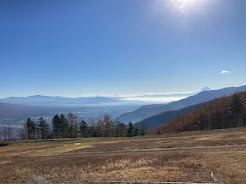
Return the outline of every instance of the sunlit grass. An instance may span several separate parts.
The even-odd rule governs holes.
[[[159,136],[151,136],[128,138],[119,138],[57,139],[46,141],[41,140],[33,141],[16,142],[4,147],[0,148],[0,183],[13,182],[24,183],[33,182],[33,178],[41,178],[47,181],[61,183],[81,181],[118,181],[159,182],[167,181],[178,182],[217,182],[216,180],[225,183],[245,183],[246,159],[246,130],[243,128],[236,129],[209,131],[181,133]],[[211,171],[214,175],[211,179]]]

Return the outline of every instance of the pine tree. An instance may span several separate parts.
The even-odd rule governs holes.
[[[62,129],[61,120],[59,116],[60,115],[55,115],[53,118],[52,122],[53,130],[53,136],[57,138],[62,137]]]
[[[162,134],[161,133],[160,129],[158,129],[156,133],[158,135]]]
[[[134,128],[132,123],[130,122],[129,121],[127,133],[127,137],[132,137],[133,135]]]
[[[61,114],[60,116],[61,130],[61,134],[63,138],[68,138],[69,136],[69,129],[70,127],[68,123],[67,119],[66,119],[64,114]]]
[[[68,124],[69,127],[68,130],[69,137],[73,137],[74,138],[78,137],[78,132],[79,134],[78,129],[78,117],[72,113],[70,113],[72,112],[68,113],[67,118],[66,117]]]
[[[47,123],[46,122],[43,117],[40,117],[39,120],[38,124],[40,132],[40,138],[43,139],[47,139],[49,136],[49,124]]]
[[[28,140],[32,139],[36,139],[37,137],[37,124],[29,118],[28,118],[24,126],[25,129],[27,133],[27,138]]]
[[[139,130],[136,126],[134,129],[134,133],[133,134],[134,136],[138,136],[139,134]]]
[[[80,131],[81,137],[88,137],[88,125],[83,119],[80,123]]]

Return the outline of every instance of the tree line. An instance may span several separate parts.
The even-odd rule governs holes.
[[[0,133],[0,143],[2,139],[4,142],[14,141],[15,140],[15,136],[12,128],[11,127],[7,127],[5,125]]]
[[[110,116],[106,115],[103,118],[99,119],[95,122],[93,122],[89,125],[83,120],[79,120],[77,116],[72,113],[68,113],[67,117],[63,114],[59,115],[55,115],[52,120],[51,124],[46,122],[43,117],[39,118],[38,122],[34,122],[29,117],[24,124],[24,128],[21,134],[21,139],[24,140],[39,139],[62,138],[76,138],[83,137],[81,138],[92,137],[131,137],[141,135],[145,135],[145,131],[144,128],[133,127],[135,126],[131,122],[127,125],[117,120],[113,120]]]
[[[206,106],[198,109],[191,113],[187,115],[181,116],[165,124],[150,131],[151,134],[158,134],[178,132],[204,130],[215,129],[232,128],[237,127],[246,126],[246,92],[241,92],[231,96],[222,98],[217,100],[213,103]]]

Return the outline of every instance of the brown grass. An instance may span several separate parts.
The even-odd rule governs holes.
[[[203,182],[230,183],[246,183],[246,133],[245,129],[231,129],[231,131],[225,130],[200,132],[202,133],[195,132],[180,134],[173,134],[166,136],[127,138],[96,138],[46,141],[31,141],[11,143],[10,145],[0,148],[0,183],[14,183],[12,182],[25,183],[40,180],[45,180],[60,183],[64,182],[89,181],[116,181],[159,182]]]

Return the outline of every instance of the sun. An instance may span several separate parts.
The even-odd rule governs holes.
[[[190,7],[195,5],[196,4],[200,1],[202,0],[170,0],[170,3],[176,8],[183,11],[184,10]]]
[[[196,17],[202,15],[202,16],[207,15],[207,10],[209,5],[210,6],[212,0],[158,0],[154,1],[156,2],[154,11],[159,13],[160,14],[170,15],[170,17],[177,17],[182,19],[183,20],[191,20],[194,16]]]

